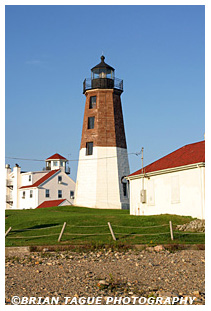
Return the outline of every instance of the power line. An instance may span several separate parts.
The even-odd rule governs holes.
[[[78,160],[80,159],[66,159],[70,162],[88,161],[93,160],[98,160],[112,158],[116,158],[117,156],[117,155],[115,156],[106,157],[96,158],[82,159]],[[43,162],[46,160],[36,159],[29,159],[25,158],[13,157],[9,157],[7,156],[4,158],[16,160],[27,161],[38,161]],[[130,152],[132,153],[128,153],[128,155],[132,155],[133,154],[137,156],[138,156],[142,153],[140,152]]]
[[[11,157],[7,157],[7,156],[4,158],[11,159],[20,160],[33,161],[42,161],[42,162],[46,160],[34,159],[27,159],[23,158]]]

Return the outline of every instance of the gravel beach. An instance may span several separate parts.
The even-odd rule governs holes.
[[[35,297],[34,300],[28,301],[28,304],[42,304],[55,303],[50,298],[57,297],[57,304],[72,304],[79,303],[80,297],[101,297],[100,304],[108,304],[108,297],[116,297],[116,304],[150,304],[148,300],[144,299],[140,300],[138,298],[143,297],[147,298],[152,297],[150,301],[155,301],[156,297],[162,297],[162,304],[168,303],[167,297],[178,297],[174,300],[174,304],[184,304],[178,299],[187,297],[187,303],[190,304],[188,297],[195,297],[193,304],[201,305],[205,304],[205,250],[186,250],[171,252],[162,248],[158,249],[152,247],[142,251],[132,250],[122,252],[109,249],[98,251],[80,252],[80,253],[68,251],[58,252],[36,252],[20,257],[6,257],[5,272],[6,270],[5,283],[5,304],[14,304],[12,296],[25,297]],[[88,302],[82,299],[80,303],[93,304],[94,300]],[[117,298],[119,297],[130,297],[123,300]],[[110,300],[110,304],[114,303]]]

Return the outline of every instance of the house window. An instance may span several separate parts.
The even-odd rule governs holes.
[[[177,203],[181,202],[180,201],[180,190],[179,181],[179,177],[177,174],[176,176],[172,176],[171,179],[171,202],[172,204]]]
[[[94,125],[95,117],[88,117],[88,129],[94,129]]]
[[[58,190],[58,198],[62,198],[62,190]]]
[[[62,176],[58,176],[58,183],[61,183],[62,181]]]
[[[58,161],[53,161],[53,166],[58,166]]]
[[[92,155],[93,153],[93,142],[87,142],[86,145],[86,155]]]
[[[31,175],[29,175],[29,181],[31,181]]]
[[[50,190],[48,189],[46,189],[45,194],[46,197],[50,197]]]
[[[74,199],[74,191],[70,191],[70,198],[73,199]]]
[[[97,108],[96,107],[96,96],[91,96],[90,98],[89,109]]]
[[[154,180],[150,179],[149,181],[148,179],[148,185],[147,189],[148,191],[147,195],[148,201],[148,205],[152,206],[155,205],[155,191]]]
[[[25,191],[23,191],[22,195],[22,199],[25,199]]]
[[[33,196],[33,190],[30,190],[30,198],[34,197]]]

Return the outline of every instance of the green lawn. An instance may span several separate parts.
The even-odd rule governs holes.
[[[5,232],[9,227],[13,228],[5,239],[5,246],[22,246],[45,245],[68,244],[94,244],[98,245],[109,244],[121,244],[125,245],[140,244],[165,244],[172,243],[203,244],[205,239],[203,234],[189,234],[177,233],[174,229],[174,240],[172,242],[170,237],[169,222],[171,220],[174,228],[178,224],[190,222],[194,218],[190,217],[173,215],[141,216],[135,216],[129,215],[129,211],[123,210],[114,210],[96,209],[68,206],[63,207],[56,207],[30,210],[10,211],[6,211],[5,224]],[[67,223],[61,242],[59,244],[57,241],[64,222]],[[107,222],[110,222],[117,240],[113,241]]]

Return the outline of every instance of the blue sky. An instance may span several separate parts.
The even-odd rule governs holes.
[[[124,91],[122,95],[122,103],[128,152],[138,152],[144,146],[144,166],[184,145],[204,139],[205,99],[205,39],[204,6],[183,5],[163,6],[148,5],[130,6],[35,6],[11,6],[6,6],[5,29],[6,86],[5,93],[6,102],[5,107],[6,119],[5,153],[7,157],[13,157],[31,159],[44,159],[57,152],[71,160],[77,160],[79,153],[84,109],[85,97],[82,93],[83,78],[90,77],[90,69],[100,62],[100,57],[103,53],[108,64],[115,68],[116,76],[124,80]],[[13,160],[6,158],[6,163],[14,164],[19,163],[23,170],[41,170],[46,163],[38,161]],[[129,155],[130,170],[133,172],[141,167],[141,156]],[[77,170],[77,161],[69,162],[72,172],[71,176],[75,181]]]

